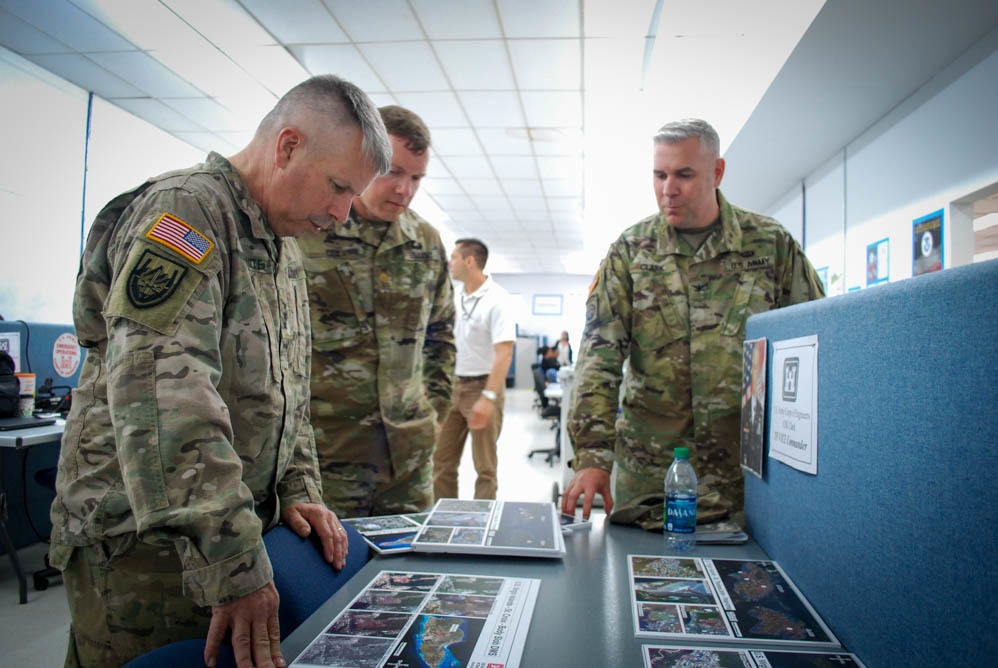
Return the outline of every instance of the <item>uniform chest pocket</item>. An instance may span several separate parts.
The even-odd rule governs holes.
[[[674,271],[665,272],[662,267],[655,265],[633,274],[634,278],[632,298],[631,337],[640,349],[648,351],[656,350],[675,342],[689,338],[689,305],[684,286],[677,282],[680,273]]]
[[[310,273],[310,287],[313,347],[318,350],[327,351],[354,346],[373,332],[373,306],[371,302],[372,288],[369,270],[365,272],[359,271],[350,263],[335,263],[319,273]]]
[[[753,314],[774,309],[776,288],[775,273],[769,257],[764,258],[755,258],[741,268],[737,273],[738,278],[722,329],[723,334],[727,336],[739,336],[743,334],[747,318]]]

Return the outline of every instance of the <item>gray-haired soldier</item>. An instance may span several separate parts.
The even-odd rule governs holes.
[[[327,560],[338,569],[345,563],[347,540],[337,517],[324,506],[309,411],[310,327],[305,273],[297,243],[291,237],[344,220],[354,197],[389,166],[391,147],[376,108],[361,90],[335,76],[309,78],[288,92],[263,120],[248,146],[228,159],[212,152],[202,165],[158,176],[111,201],[95,219],[81,263],[74,303],[75,332],[88,352],[64,435],[52,519],[52,562],[63,570],[72,619],[67,666],[113,666],[179,639],[206,637],[205,661],[212,666],[228,630],[239,665],[281,666],[278,599],[261,533],[281,520],[300,535],[318,534]]]
[[[811,264],[789,232],[772,219],[730,205],[718,190],[725,168],[715,130],[703,120],[689,119],[664,125],[654,137],[653,184],[660,211],[626,230],[611,246],[600,267],[588,299],[585,331],[576,366],[575,389],[567,427],[575,448],[575,475],[563,494],[563,510],[573,512],[581,495],[584,515],[589,514],[595,494],[601,494],[612,521],[662,529],[663,480],[676,446],[688,447],[699,479],[698,522],[727,518],[743,519],[743,483],[739,456],[742,355],[745,321],[752,314],[824,297],[824,289]],[[610,471],[615,463],[618,471],[613,491],[610,487]]]

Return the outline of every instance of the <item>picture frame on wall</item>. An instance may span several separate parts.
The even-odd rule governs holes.
[[[558,316],[562,315],[563,309],[563,295],[559,294],[534,294],[532,301],[532,313],[535,315],[549,315]]]
[[[941,270],[944,266],[943,243],[943,233],[944,229],[943,218],[943,210],[941,209],[919,218],[913,220],[913,244],[912,275],[916,276]]]
[[[889,281],[890,272],[889,267],[889,238],[884,238],[867,246],[866,255],[867,278],[866,285],[871,286]]]

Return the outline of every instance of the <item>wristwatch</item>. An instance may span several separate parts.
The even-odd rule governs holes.
[[[490,401],[495,402],[497,398],[497,394],[493,391],[485,389],[487,390],[482,390],[481,395]]]

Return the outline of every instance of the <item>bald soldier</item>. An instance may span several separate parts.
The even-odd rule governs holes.
[[[334,76],[312,77],[289,91],[261,123],[248,146],[228,159],[212,152],[202,165],[158,176],[111,201],[95,218],[81,263],[74,301],[75,332],[88,351],[64,434],[52,514],[51,561],[63,571],[72,622],[66,666],[118,666],[157,647],[182,639],[206,637],[205,662],[212,666],[227,632],[239,665],[282,666],[277,592],[261,534],[281,520],[300,535],[317,534],[327,561],[341,569],[346,559],[347,539],[337,517],[324,506],[309,412],[310,333],[305,269],[294,236],[345,220],[352,199],[389,166],[390,146],[377,109],[360,89]]]
[[[395,105],[380,108],[393,148],[391,169],[356,199],[345,224],[300,239],[309,279],[313,338],[311,415],[317,441],[325,503],[343,517],[419,512],[432,505],[432,457],[438,426],[450,402],[455,358],[453,289],[449,278],[447,255],[438,231],[409,207],[427,170],[431,133],[416,113]]]
[[[563,496],[563,510],[573,512],[581,495],[584,515],[588,516],[595,494],[601,494],[611,520],[661,530],[664,477],[676,447],[688,447],[698,478],[698,522],[728,518],[743,520],[743,484],[739,458],[742,349],[746,319],[752,314],[824,297],[823,287],[807,257],[789,232],[772,219],[731,205],[718,190],[725,168],[715,130],[703,120],[689,119],[664,125],[654,137],[653,185],[660,211],[622,232],[602,261],[588,299],[585,330],[575,370],[574,392],[567,427],[575,449],[574,475]],[[616,486],[610,490],[610,471],[616,465]]]

